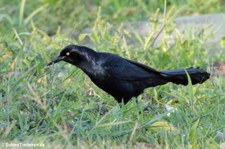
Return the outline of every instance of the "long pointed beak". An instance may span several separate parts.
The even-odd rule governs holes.
[[[49,66],[55,63],[62,61],[64,58],[64,57],[59,56],[55,58],[53,60],[47,64],[47,66]]]

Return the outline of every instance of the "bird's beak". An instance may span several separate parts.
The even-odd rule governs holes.
[[[55,58],[53,60],[47,64],[47,66],[49,66],[53,64],[61,61],[64,60],[64,56],[59,56]]]

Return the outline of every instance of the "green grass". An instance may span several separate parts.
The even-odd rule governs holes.
[[[65,1],[61,0],[55,1],[51,0],[33,1],[24,0],[18,1],[1,0],[0,5],[0,139],[0,143],[16,143],[20,142],[27,143],[42,143],[48,147],[72,146],[87,148],[93,147],[98,148],[133,148],[137,147],[144,148],[150,147],[171,148],[218,148],[225,140],[225,119],[224,114],[225,104],[225,80],[223,76],[212,76],[210,80],[201,85],[178,86],[173,84],[169,84],[159,87],[146,89],[144,94],[138,97],[139,102],[138,106],[134,100],[120,108],[113,98],[95,86],[81,70],[63,62],[50,67],[45,66],[66,45],[72,43],[76,44],[82,43],[85,37],[90,39],[92,48],[98,51],[107,51],[151,66],[160,70],[182,68],[191,66],[204,68],[213,73],[208,67],[215,61],[224,61],[224,49],[215,57],[210,57],[208,50],[204,45],[211,33],[207,32],[190,33],[187,39],[183,37],[181,33],[177,33],[174,44],[169,43],[168,39],[175,29],[173,22],[169,21],[174,15],[199,14],[210,12],[221,12],[225,5],[222,0],[197,1],[193,0],[180,1],[176,0],[168,0],[165,8],[164,0],[150,3],[144,0],[119,2],[119,0],[106,1],[102,0],[84,1],[79,0],[75,3],[71,0]],[[125,22],[136,22],[142,20],[149,20],[154,26],[153,33],[145,37],[141,37],[134,31],[130,34],[120,26]],[[159,24],[162,20],[166,20],[165,27],[162,32],[166,35],[157,48],[154,44],[154,39],[161,29]],[[86,28],[92,28],[93,32],[89,34],[80,33]],[[166,110],[165,106],[173,107],[174,112]],[[126,38],[132,39],[132,44],[127,44]],[[73,31],[79,32],[78,36],[71,35]]]

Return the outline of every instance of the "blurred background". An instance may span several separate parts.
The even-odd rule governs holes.
[[[154,0],[150,1],[146,0],[126,0],[122,1],[116,0],[86,0],[88,1],[76,0],[77,1],[70,0],[66,1],[62,0],[39,0],[35,1],[23,0],[13,0],[9,1],[5,0],[1,0],[0,4],[1,6],[1,30],[7,32],[5,31],[10,31],[9,27],[20,27],[21,31],[26,31],[32,27],[32,23],[38,28],[46,32],[50,35],[54,35],[60,26],[63,30],[70,29],[77,30],[94,26],[93,25],[93,21],[95,20],[100,6],[101,10],[100,14],[102,18],[103,18],[111,24],[120,24],[126,22],[135,22],[139,21],[148,20],[153,17],[157,11],[161,17],[165,13],[170,16],[175,15],[176,13],[176,17],[182,16],[207,14],[210,13],[218,13],[224,11],[225,3],[223,0],[210,0],[206,1],[202,0],[185,0],[181,1],[177,0]]]

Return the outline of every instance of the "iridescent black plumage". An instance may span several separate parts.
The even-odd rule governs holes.
[[[152,87],[165,84],[169,82],[178,84],[187,85],[188,83],[188,78],[186,72],[188,73],[190,77],[193,84],[202,83],[210,78],[210,74],[203,70],[198,68],[192,68],[192,67],[185,69],[158,71],[152,68],[147,66],[140,63],[125,59],[117,55],[109,53],[97,52],[87,47],[74,45],[69,45],[64,48],[60,53],[60,55],[51,61],[48,65],[61,61],[65,61],[82,69],[90,78],[97,86],[114,97],[119,103],[123,101],[126,103],[133,97],[135,97],[139,95],[143,92],[145,88]]]

